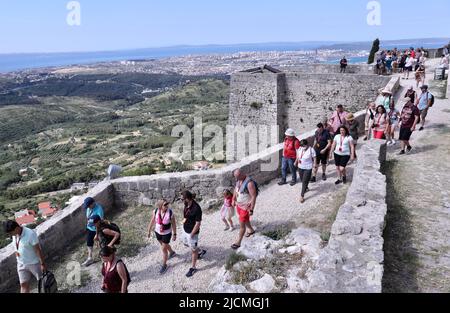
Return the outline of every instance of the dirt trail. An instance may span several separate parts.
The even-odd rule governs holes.
[[[413,150],[409,155],[403,156],[398,155],[400,149],[399,143],[394,147],[389,147],[388,160],[385,169],[388,179],[388,200],[389,208],[385,239],[386,264],[384,282],[384,292],[450,292],[450,131],[450,99],[441,100],[437,99],[434,107],[430,109],[425,130],[413,133],[412,142]],[[427,82],[434,77],[432,71],[436,65],[436,60],[430,60],[428,65]],[[412,84],[413,80],[402,80],[401,83],[405,91]],[[403,104],[402,100],[398,105],[400,109]]]
[[[211,214],[204,214],[200,236],[200,247],[206,249],[207,253],[204,260],[200,260],[198,265],[199,271],[192,279],[184,277],[190,266],[190,251],[177,240],[173,245],[173,249],[180,255],[169,262],[169,269],[162,277],[159,273],[161,257],[158,243],[153,238],[149,241],[147,246],[142,249],[137,257],[124,259],[130,271],[132,280],[129,291],[133,293],[153,293],[208,292],[208,286],[218,271],[225,263],[228,256],[232,251],[230,247],[236,238],[238,231],[230,232],[223,231],[224,226],[220,218],[219,211]],[[329,179],[325,182],[321,181],[310,186],[311,191],[307,195],[305,204],[300,204],[299,199],[301,184],[294,187],[288,185],[279,187],[276,180],[263,187],[257,201],[255,212],[254,223],[257,232],[262,232],[273,229],[280,225],[287,225],[291,227],[302,227],[314,229],[323,234],[324,238],[328,236],[338,208],[343,204],[349,185],[335,186],[336,177],[334,168],[330,167],[329,172]],[[100,276],[96,275],[95,279],[75,292],[99,292]],[[93,265],[100,272],[100,264],[98,263]],[[349,178],[353,172],[353,167],[349,167]],[[178,234],[182,233],[179,226]],[[144,236],[145,230],[142,230]]]

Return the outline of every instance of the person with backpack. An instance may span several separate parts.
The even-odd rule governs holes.
[[[315,183],[317,179],[316,179],[320,164],[322,164],[322,180],[325,181],[327,180],[326,171],[328,163],[329,156],[330,150],[332,143],[332,138],[330,132],[325,128],[324,124],[320,123],[317,125],[317,129],[315,133],[315,140],[314,147],[316,156],[314,169],[312,175],[311,182]]]
[[[121,237],[121,233],[120,229],[117,225],[106,220],[102,220],[101,216],[95,215],[92,217],[96,230],[96,235],[94,239],[95,241],[99,242],[100,249],[106,246],[113,248],[120,243]]]
[[[434,104],[434,95],[432,94],[428,91],[428,86],[424,84],[421,88],[422,94],[417,98],[416,103],[417,106],[420,112],[420,120],[421,126],[419,130],[419,131],[423,131],[425,126],[426,118],[428,114],[429,108],[431,108]]]
[[[170,204],[167,200],[163,199],[156,203],[156,208],[153,212],[151,220],[148,229],[148,236],[150,239],[152,230],[154,227],[154,232],[159,243],[160,243],[163,256],[163,263],[160,270],[160,275],[164,274],[167,270],[167,261],[173,258],[176,254],[173,250],[170,244],[171,240],[176,241],[177,237],[177,232],[175,214],[174,216],[173,211],[170,207],[169,208]]]
[[[44,259],[44,256],[39,241],[38,237],[35,231],[26,227],[20,225],[15,221],[7,221],[5,225],[5,230],[6,234],[12,237],[17,263],[17,271],[19,279],[21,293],[30,293],[30,283],[33,276],[39,281],[40,281],[47,269]]]
[[[103,263],[101,271],[103,278],[102,284],[101,288],[103,292],[108,293],[128,293],[128,287],[131,281],[129,272],[126,266],[122,260],[118,258],[115,253],[115,249],[108,246],[106,246],[101,249],[100,253]]]
[[[366,141],[370,139],[372,134],[372,126],[374,122],[376,111],[376,103],[372,102],[371,102],[368,107],[365,118],[365,138],[362,140]]]
[[[301,204],[305,202],[305,195],[308,190],[308,186],[312,176],[313,167],[316,162],[316,153],[314,149],[310,147],[307,140],[301,140],[301,147],[298,151],[297,156],[296,165],[299,169],[300,179],[302,182],[302,187],[300,200]]]
[[[189,191],[184,191],[181,198],[184,204],[184,209],[183,213],[184,217],[183,224],[183,229],[184,233],[183,240],[184,245],[191,248],[192,252],[192,265],[186,275],[189,278],[193,276],[198,270],[196,266],[198,259],[200,259],[205,255],[207,251],[203,249],[199,249],[198,245],[200,229],[202,220],[202,210],[199,204],[195,200],[195,195]]]
[[[86,241],[88,249],[88,257],[82,265],[88,267],[94,263],[93,256],[94,240],[97,234],[96,227],[93,221],[94,214],[98,216],[102,219],[104,218],[104,210],[101,205],[96,203],[92,197],[89,197],[84,200],[83,206],[86,211],[87,223],[86,230],[87,228],[87,236]]]
[[[236,185],[234,193],[232,205],[235,207],[239,217],[240,228],[238,240],[230,247],[235,250],[240,248],[244,235],[248,238],[252,236],[256,233],[254,229],[251,224],[250,218],[253,216],[257,197],[259,193],[259,189],[257,184],[252,178],[248,176],[240,169],[236,169],[233,173],[236,180]],[[247,234],[245,234],[247,229]]]
[[[339,128],[342,126],[346,126],[346,118],[348,114],[345,110],[343,105],[338,105],[335,112],[333,114],[330,119],[329,123],[331,126],[333,130],[332,136],[334,137],[338,132]]]
[[[402,143],[402,149],[399,155],[405,155],[405,148],[409,153],[412,149],[410,144],[410,140],[412,133],[416,130],[416,126],[419,120],[420,116],[420,112],[416,105],[413,103],[413,99],[409,98],[407,103],[404,106],[402,110],[400,120],[401,120],[400,133],[399,139]]]
[[[416,91],[414,90],[414,86],[410,86],[410,87],[407,91],[404,98],[406,98],[408,102],[410,97],[411,98],[414,104],[416,100]]]
[[[296,159],[296,152],[300,147],[300,141],[296,138],[294,129],[288,129],[285,133],[284,147],[283,151],[282,166],[282,180],[277,184],[281,186],[287,184],[287,171],[288,166],[292,174],[292,180],[290,184],[292,186],[296,185],[297,181],[297,169],[294,164]]]

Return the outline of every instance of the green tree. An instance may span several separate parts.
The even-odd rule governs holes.
[[[368,60],[368,64],[370,64],[374,63],[375,58],[375,54],[379,51],[380,47],[380,41],[378,38],[374,40],[373,44]]]

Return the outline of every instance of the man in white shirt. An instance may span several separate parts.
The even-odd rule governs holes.
[[[33,230],[19,225],[14,221],[7,221],[6,226],[6,232],[8,235],[13,237],[13,244],[16,252],[17,268],[21,289],[21,293],[30,293],[30,282],[33,275],[37,280],[41,279],[43,274],[46,270],[44,259],[37,235]]]

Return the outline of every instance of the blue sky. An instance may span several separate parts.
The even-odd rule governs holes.
[[[109,50],[157,47],[186,44],[191,45],[278,42],[319,41],[368,41],[378,37],[385,40],[450,36],[450,0],[415,0],[403,1],[381,0],[381,26],[369,26],[366,19],[368,12],[366,6],[370,0],[276,0],[190,0],[79,0],[81,7],[81,26],[69,26],[66,22],[68,0],[0,0],[0,53],[25,52],[53,52]]]

